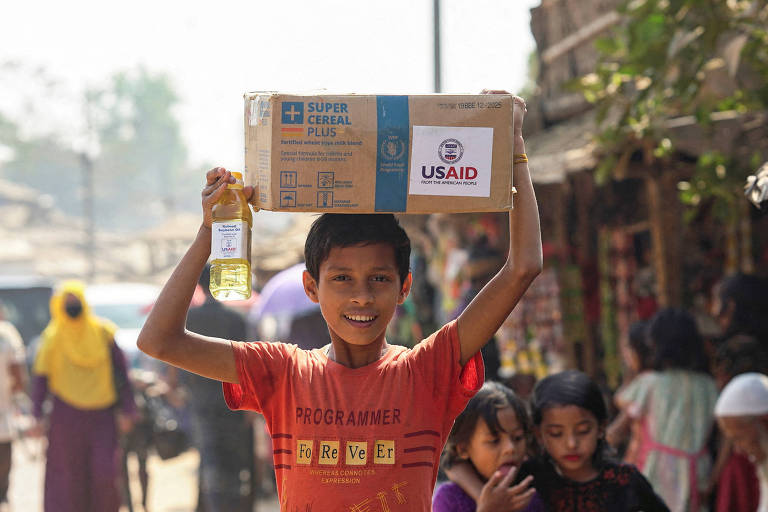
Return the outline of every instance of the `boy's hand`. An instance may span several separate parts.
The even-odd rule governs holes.
[[[230,172],[222,167],[216,167],[206,173],[206,184],[202,191],[203,226],[212,228],[212,207],[222,195],[228,184],[237,182]],[[254,187],[250,186],[245,186],[243,190],[246,199],[250,204],[254,194]]]
[[[513,115],[513,124],[514,136],[521,136],[524,118],[527,112],[527,108],[526,103],[524,99],[518,96],[514,96],[513,101],[514,106]]]
[[[522,135],[522,128],[525,114],[527,113],[527,108],[525,100],[521,97],[515,95],[513,98],[513,124],[514,136]],[[480,94],[510,94],[508,91],[483,89]]]
[[[536,491],[529,486],[533,480],[533,476],[529,476],[516,486],[510,487],[518,470],[514,468],[505,475],[498,471],[494,474],[484,486],[477,502],[477,512],[496,512],[500,511],[509,512],[513,512],[520,511],[526,508]]]
[[[203,225],[208,228],[212,228],[212,208],[221,196],[229,183],[234,183],[235,181],[230,172],[222,167],[216,167],[206,173],[206,184],[202,191]]]

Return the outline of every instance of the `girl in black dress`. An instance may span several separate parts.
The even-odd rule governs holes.
[[[668,508],[656,494],[647,480],[634,466],[611,461],[607,455],[608,447],[604,437],[607,420],[607,409],[600,389],[587,375],[578,371],[566,371],[545,378],[536,385],[531,400],[531,414],[534,425],[534,432],[539,445],[539,455],[523,463],[516,480],[520,480],[531,474],[534,478],[533,483],[547,510],[554,512],[669,512]],[[466,468],[455,468],[448,475],[472,496],[478,495],[482,485]]]

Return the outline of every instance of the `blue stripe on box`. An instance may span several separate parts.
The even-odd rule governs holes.
[[[409,138],[409,119],[408,96],[377,96],[377,157],[375,195],[375,212],[405,212],[407,205]]]

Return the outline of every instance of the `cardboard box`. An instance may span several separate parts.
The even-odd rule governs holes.
[[[384,212],[403,213],[463,212],[499,211],[512,208],[512,162],[513,104],[511,95],[418,95],[414,96],[334,95],[291,95],[276,93],[247,93],[245,97],[245,159],[246,183],[259,187],[255,205],[266,210],[285,211],[364,213]]]

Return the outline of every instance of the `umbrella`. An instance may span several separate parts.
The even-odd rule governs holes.
[[[305,264],[299,263],[278,273],[269,280],[261,291],[259,301],[255,304],[250,313],[251,318],[259,318],[267,314],[279,316],[295,316],[320,307],[308,298],[304,290],[302,280],[302,274],[305,268]]]

